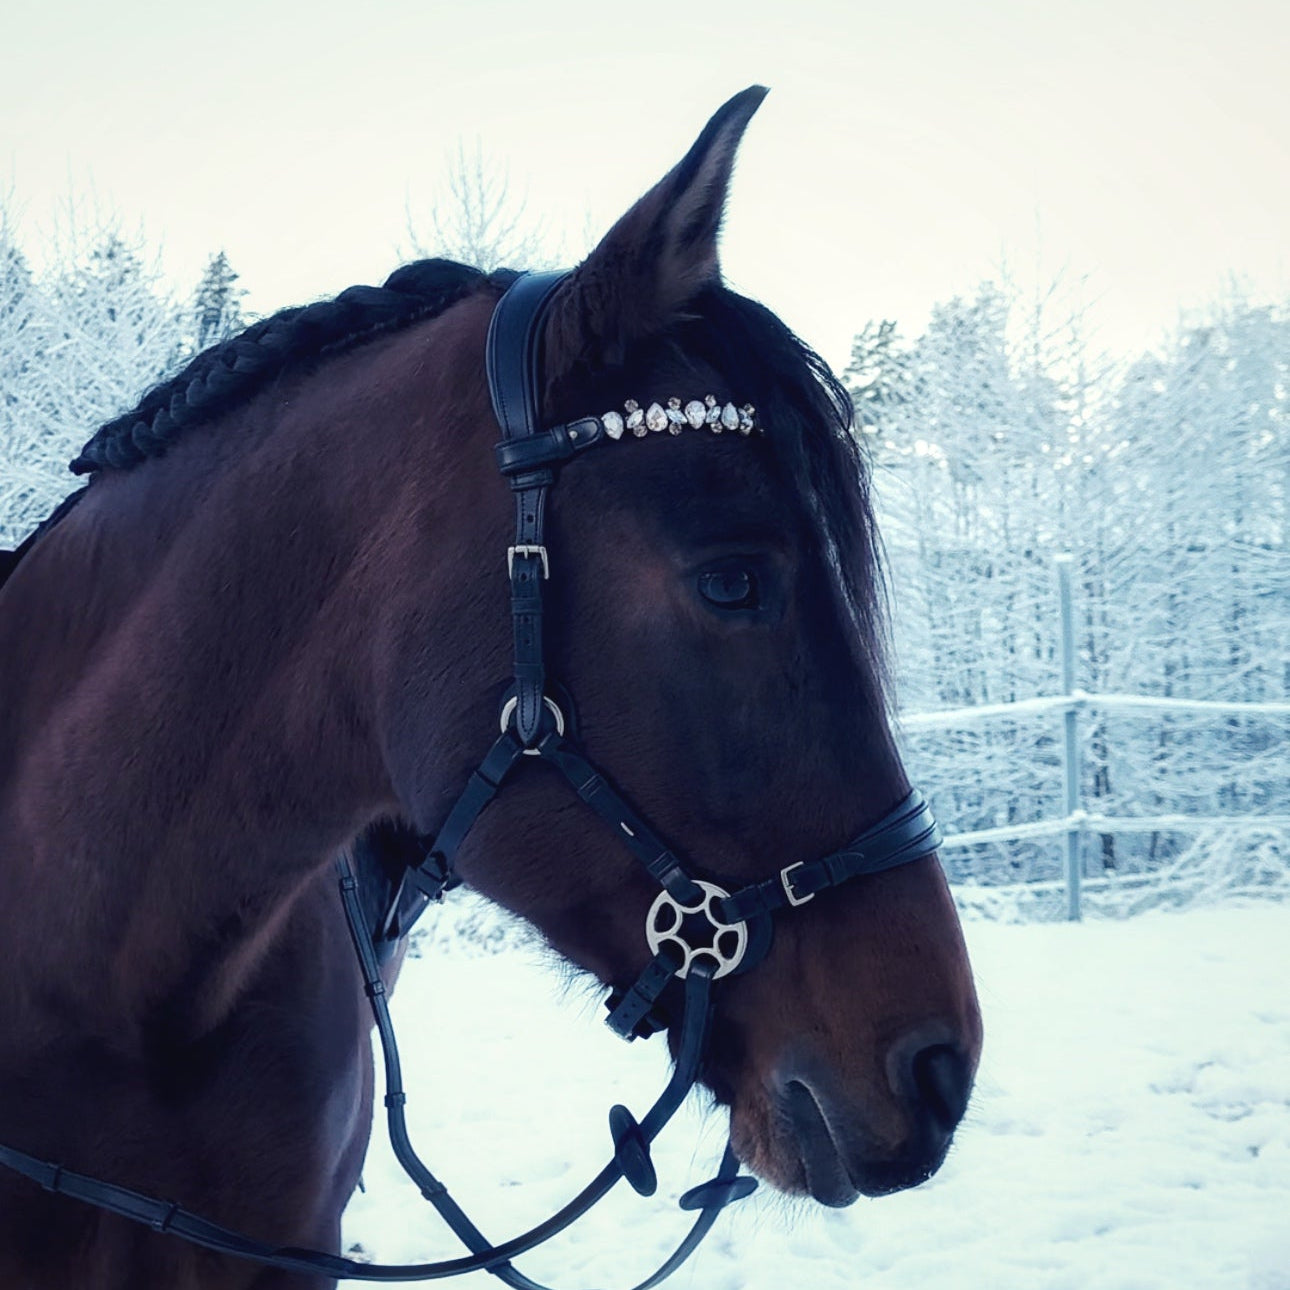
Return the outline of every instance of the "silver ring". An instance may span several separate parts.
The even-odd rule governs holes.
[[[504,703],[500,716],[500,727],[502,734],[507,731],[518,704],[518,696],[513,696]],[[562,712],[558,705],[549,697],[544,695],[543,700],[555,721],[557,735],[563,736],[565,732],[565,720]],[[527,748],[523,750],[526,755],[538,756],[540,754],[536,748]]]

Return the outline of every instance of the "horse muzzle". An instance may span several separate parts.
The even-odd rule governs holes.
[[[797,1155],[801,1170],[795,1170],[798,1186],[822,1204],[833,1207],[849,1206],[861,1195],[880,1196],[915,1186],[929,1179],[943,1163],[954,1132],[966,1108],[973,1078],[968,1060],[958,1045],[920,1033],[897,1042],[887,1055],[887,1082],[880,1114],[869,1099],[847,1091],[840,1076],[815,1059],[801,1055],[782,1061],[771,1076],[770,1093],[780,1147]]]

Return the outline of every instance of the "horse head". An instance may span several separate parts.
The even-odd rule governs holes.
[[[864,455],[851,432],[849,399],[821,361],[766,309],[722,285],[716,243],[737,144],[765,91],[750,89],[722,107],[681,162],[627,212],[550,299],[539,340],[541,413],[547,425],[594,417],[609,441],[562,466],[547,506],[546,664],[588,754],[696,874],[724,888],[761,882],[833,851],[881,818],[910,792],[888,722],[882,655],[881,582]],[[714,985],[714,1023],[702,1078],[732,1115],[732,1142],[743,1161],[776,1186],[835,1206],[921,1182],[939,1166],[966,1105],[981,1043],[979,1014],[956,910],[934,854],[855,880],[777,915],[765,960]],[[644,929],[659,886],[549,766],[534,758],[497,798],[462,845],[456,867],[470,885],[530,921],[562,955],[611,986],[627,989],[650,957]],[[433,834],[462,779],[462,746],[479,748],[495,713],[510,644],[499,560],[495,574],[461,583],[448,601],[471,632],[456,643],[463,671],[449,696],[442,657],[421,647],[421,593],[402,596],[403,616],[385,613],[386,756],[402,810],[418,829]],[[505,489],[477,472],[449,498],[426,478],[438,506],[476,515],[476,539],[503,551],[512,521]],[[476,365],[451,388],[470,453],[495,430]],[[480,345],[500,285],[458,308],[472,319],[465,349]],[[465,612],[487,601],[490,628]],[[408,528],[425,532],[435,521],[411,516]]]

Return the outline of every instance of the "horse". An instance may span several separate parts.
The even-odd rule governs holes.
[[[451,877],[528,922],[571,965],[628,998],[652,960],[679,971],[643,933],[664,887],[694,892],[688,873],[772,895],[780,908],[756,966],[711,982],[711,1020],[698,1075],[729,1116],[734,1155],[771,1186],[833,1207],[918,1184],[938,1169],[967,1105],[981,1046],[981,1020],[957,914],[934,849],[811,896],[793,879],[911,795],[888,717],[881,570],[865,454],[851,428],[849,399],[826,365],[769,310],[723,285],[716,246],[737,146],[765,91],[753,86],[719,109],[688,152],[542,300],[529,376],[541,423],[564,428],[559,468],[537,461],[499,483],[485,355],[496,310],[517,277],[432,259],[401,267],[382,285],[273,315],[206,352],[94,435],[72,466],[90,479],[8,563],[0,600],[0,1144],[148,1196],[162,1196],[272,1244],[339,1249],[341,1213],[358,1180],[373,1117],[371,1021],[334,880],[337,855],[367,856],[359,886],[378,913],[451,815],[502,724],[515,772],[459,842]],[[183,1243],[0,1170],[0,1288],[320,1290],[333,1276],[263,1267]],[[614,836],[539,749],[557,716],[677,861],[669,871],[639,865],[627,824]],[[662,989],[645,1003],[676,1051],[679,1011]],[[600,439],[595,453],[574,452],[571,426]],[[401,926],[382,974],[393,985]]]

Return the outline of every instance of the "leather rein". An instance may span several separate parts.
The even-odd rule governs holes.
[[[500,711],[500,734],[471,776],[419,863],[407,870],[375,938],[368,928],[348,853],[336,861],[341,896],[384,1056],[387,1122],[392,1147],[403,1169],[470,1252],[465,1257],[418,1264],[367,1264],[319,1250],[276,1246],[228,1229],[183,1208],[0,1145],[0,1163],[52,1191],[218,1252],[283,1270],[382,1282],[432,1280],[486,1270],[517,1290],[546,1290],[513,1267],[511,1260],[563,1231],[624,1178],[640,1195],[653,1195],[658,1183],[649,1148],[699,1079],[708,1029],[712,982],[724,976],[748,971],[770,950],[774,914],[804,905],[823,890],[930,855],[941,843],[941,833],[922,795],[915,791],[843,848],[817,860],[789,865],[769,879],[731,888],[696,878],[587,757],[548,686],[543,646],[543,584],[552,571],[543,533],[547,498],[561,464],[607,441],[606,428],[595,416],[543,429],[540,417],[541,336],[547,308],[565,272],[518,276],[496,306],[487,339],[487,374],[494,410],[503,434],[495,455],[517,501],[515,539],[508,552],[514,646],[514,681]],[[669,1026],[658,1000],[675,981],[683,987],[677,1058],[669,1081],[649,1111],[639,1120],[621,1104],[609,1111],[613,1157],[581,1192],[545,1222],[501,1244],[490,1243],[416,1154],[408,1135],[399,1056],[380,969],[383,951],[398,943],[427,905],[462,883],[453,861],[476,820],[527,756],[540,758],[559,772],[579,797],[598,814],[661,888],[645,924],[652,958],[629,989],[610,993],[607,1025],[629,1042]],[[677,1269],[705,1237],[722,1208],[754,1191],[756,1180],[738,1174],[738,1161],[728,1144],[715,1179],[684,1192],[678,1204],[698,1217],[671,1257],[633,1290],[650,1290]]]

